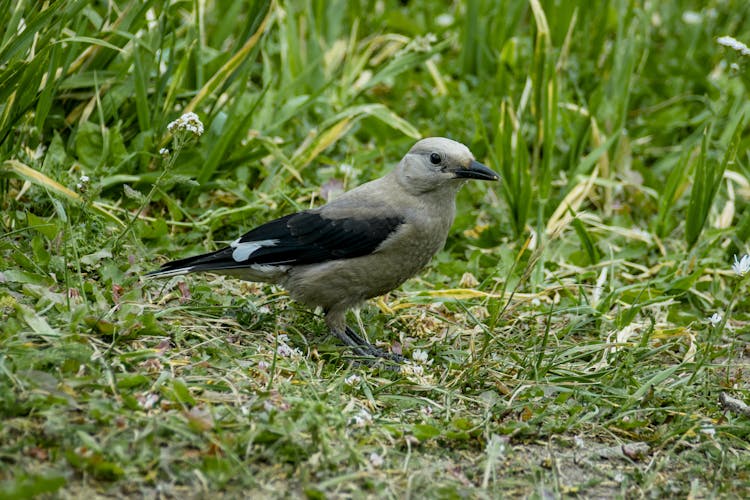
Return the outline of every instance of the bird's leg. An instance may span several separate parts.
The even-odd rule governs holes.
[[[358,345],[370,345],[369,342],[354,330],[347,325],[344,326],[346,335]]]
[[[345,327],[345,334],[357,344],[354,348],[355,352],[358,351],[365,355],[387,359],[392,361],[401,362],[405,361],[405,358],[401,355],[385,351],[370,344],[367,340],[363,338],[347,325]]]
[[[406,358],[397,354],[388,352],[374,346],[347,325],[345,323],[343,319],[343,314],[336,314],[332,311],[328,311],[326,321],[333,335],[340,339],[346,346],[350,347],[353,353],[359,356],[375,357],[397,362],[403,362]]]
[[[404,361],[403,356],[389,352],[374,346],[368,342],[353,330],[349,327],[345,325],[343,329],[332,329],[331,333],[341,340],[346,346],[350,347],[353,353],[359,356],[382,358],[392,361],[400,362]]]

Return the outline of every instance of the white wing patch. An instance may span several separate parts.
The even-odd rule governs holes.
[[[247,261],[252,254],[259,249],[265,247],[273,246],[277,244],[279,240],[273,239],[248,242],[240,242],[241,238],[231,243],[230,246],[234,249],[232,253],[233,259],[237,262],[242,262]]]

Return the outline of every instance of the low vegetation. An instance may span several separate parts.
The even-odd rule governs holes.
[[[218,490],[230,496],[383,497],[616,496],[746,497],[750,494],[749,317],[750,145],[750,3],[741,0],[662,2],[505,1],[421,2],[319,0],[238,2],[22,0],[1,3],[0,40],[0,497],[203,496]],[[299,307],[278,288],[210,275],[151,281],[142,276],[165,261],[218,248],[259,223],[307,207],[385,173],[419,137],[436,135],[458,139],[504,178],[501,184],[465,186],[448,244],[421,276],[360,310],[356,318],[373,343],[403,352],[411,361],[398,372],[352,362],[345,349],[327,334],[319,313]],[[197,113],[203,133],[172,134],[167,125],[187,112]]]

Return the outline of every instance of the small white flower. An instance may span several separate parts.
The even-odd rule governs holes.
[[[400,373],[404,375],[409,375],[422,376],[424,373],[424,368],[420,365],[415,364],[410,362],[404,362],[400,367]]]
[[[301,356],[301,351],[297,348],[293,348],[284,343],[279,343],[277,348],[277,352],[279,356],[288,358],[292,357]]]
[[[162,156],[168,156],[170,152],[168,148],[162,148],[159,150],[159,154]]]
[[[700,13],[693,11],[685,11],[682,16],[682,20],[685,24],[694,25],[699,24],[703,21],[702,16]]]
[[[339,165],[339,169],[341,173],[348,177],[352,177],[356,175],[356,172],[351,164],[344,163]]]
[[[417,362],[422,363],[424,363],[428,361],[429,357],[427,352],[423,350],[419,349],[415,349],[412,353],[412,359]]]
[[[750,255],[745,254],[738,261],[737,255],[734,255],[734,264],[732,265],[732,269],[738,277],[742,277],[750,271]]]
[[[425,35],[416,37],[406,46],[416,52],[426,52],[430,50],[433,44],[437,42],[437,36],[432,33],[428,33]]]
[[[359,413],[353,416],[349,420],[349,425],[353,427],[363,427],[372,422],[372,417],[370,413],[362,408]]]
[[[716,430],[714,426],[710,423],[706,422],[707,423],[702,423],[701,427],[700,432],[710,437],[714,437],[716,433]]]
[[[257,363],[257,368],[262,371],[267,371],[270,366],[271,365],[267,362],[263,360],[262,360]]]
[[[168,124],[167,129],[171,132],[184,130],[192,133],[197,136],[203,135],[204,127],[197,114],[192,112],[188,112]]]
[[[454,22],[454,18],[451,14],[445,13],[443,13],[436,17],[435,20],[436,25],[443,27],[447,27],[453,24]]]
[[[155,404],[159,401],[160,397],[154,393],[145,393],[137,396],[136,400],[137,399],[142,409],[147,410],[154,408]]]
[[[741,42],[730,36],[723,36],[717,39],[717,41],[719,44],[730,48],[740,53],[745,56],[750,56],[750,49],[745,43]]]
[[[89,176],[83,174],[80,178],[79,182],[76,184],[76,188],[79,192],[84,193],[87,191],[90,180]]]
[[[375,452],[372,452],[369,457],[370,462],[373,467],[378,468],[382,466],[384,462],[384,460],[382,456]]]
[[[344,379],[345,384],[350,386],[354,386],[359,384],[361,380],[361,378],[356,374],[352,374],[350,375]]]
[[[585,449],[587,446],[585,441],[580,435],[576,435],[574,438],[574,443],[577,448],[581,449]]]
[[[719,313],[714,313],[708,318],[708,322],[714,327],[720,324],[723,318],[721,314]]]
[[[155,9],[150,9],[146,11],[145,16],[149,30],[154,30],[158,28],[158,23],[156,14],[154,10]]]

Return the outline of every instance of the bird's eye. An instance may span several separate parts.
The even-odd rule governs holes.
[[[440,163],[442,159],[441,160],[441,156],[437,153],[433,153],[430,155],[430,159],[431,163],[436,165]]]

